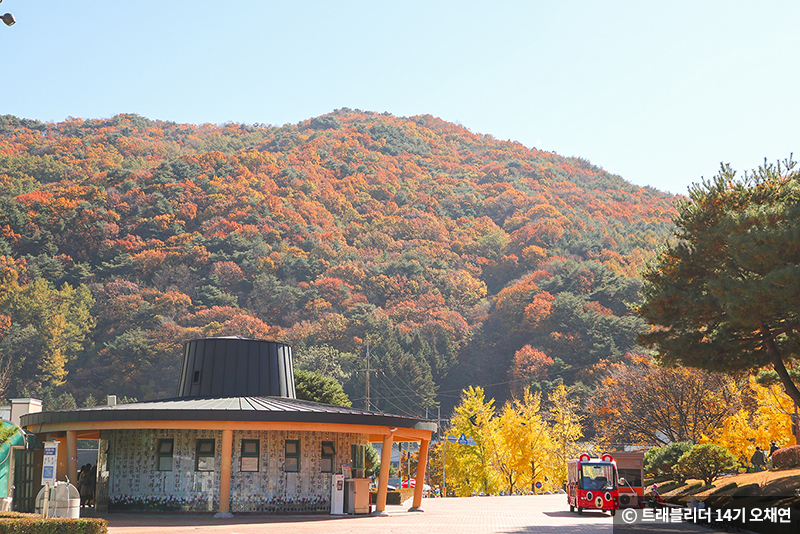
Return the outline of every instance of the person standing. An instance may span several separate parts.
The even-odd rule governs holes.
[[[754,466],[755,472],[763,471],[766,465],[766,459],[764,453],[759,446],[756,446],[756,450],[751,458],[751,464]]]
[[[777,446],[775,441],[771,441],[769,456],[771,458],[774,452],[780,448]]]
[[[80,497],[80,507],[88,506],[92,490],[90,478],[91,464],[86,464],[82,470],[79,477],[80,487],[79,493]]]

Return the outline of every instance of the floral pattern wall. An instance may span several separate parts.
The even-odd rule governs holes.
[[[217,511],[219,507],[219,490],[222,432],[209,430],[119,430],[102,432],[98,462],[98,505],[111,510],[152,510]],[[300,431],[234,431],[232,452],[230,512],[297,512],[330,510],[330,484],[332,473],[322,473],[322,441],[334,442],[334,472],[341,473],[342,464],[349,464],[351,444],[368,444],[367,435]],[[194,466],[197,440],[214,440],[215,461],[213,471],[197,471]],[[284,445],[286,440],[300,440],[300,472],[284,472]],[[157,447],[161,439],[174,439],[172,471],[158,471]],[[242,471],[242,440],[256,440],[258,445],[257,471]],[[245,460],[245,469],[254,467],[254,460],[249,458]]]

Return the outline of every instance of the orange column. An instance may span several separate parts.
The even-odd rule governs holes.
[[[230,517],[230,487],[231,479],[232,457],[233,430],[222,430],[221,461],[220,484],[220,497],[219,511],[215,517]]]
[[[56,469],[56,479],[60,481],[64,480],[69,476],[68,471],[68,467],[67,440],[65,431],[57,434],[53,433],[49,434],[49,439],[46,441],[54,441],[58,442]]]
[[[77,485],[78,481],[77,454],[77,432],[73,431],[66,431],[66,448],[67,470],[67,476],[71,484]]]
[[[408,511],[424,511],[421,507],[421,503],[423,494],[429,444],[429,440],[422,440],[419,452],[417,471],[416,469],[415,488],[412,506]]]
[[[391,455],[393,444],[393,433],[384,437],[381,455],[381,465],[380,469],[378,491],[376,505],[376,513],[381,514],[385,514],[388,481],[391,459]]]

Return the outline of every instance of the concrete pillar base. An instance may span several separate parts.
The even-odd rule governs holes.
[[[420,506],[418,507],[412,507],[408,509],[408,512],[425,512],[425,510]]]
[[[216,519],[227,519],[232,518],[235,516],[231,513],[227,512],[219,512],[221,513],[216,513],[213,517]]]

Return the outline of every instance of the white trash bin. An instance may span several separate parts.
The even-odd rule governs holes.
[[[75,486],[66,482],[56,482],[55,486],[50,488],[47,517],[72,518],[76,519],[80,517],[80,494]],[[44,511],[44,497],[46,488],[42,488],[36,498],[35,505],[35,512],[41,515]]]

